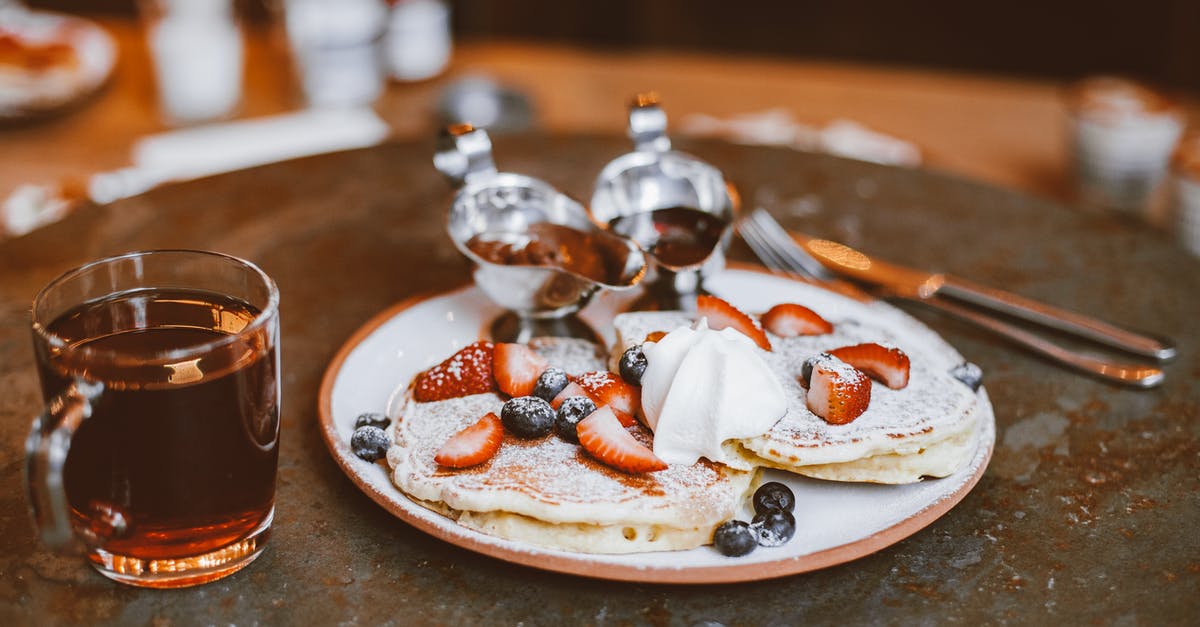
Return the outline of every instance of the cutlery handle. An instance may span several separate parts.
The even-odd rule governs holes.
[[[959,278],[946,275],[937,294],[949,296],[972,304],[1026,320],[1115,348],[1164,362],[1174,359],[1177,349],[1169,339],[1155,337],[1121,328],[1087,316],[1061,309],[1004,291],[975,284]]]
[[[1158,386],[1164,379],[1164,372],[1156,367],[1139,364],[1106,361],[1066,349],[1039,336],[986,315],[939,297],[935,296],[925,299],[915,300],[947,313],[1011,340],[1035,352],[1078,370],[1115,382],[1141,388],[1148,388]]]

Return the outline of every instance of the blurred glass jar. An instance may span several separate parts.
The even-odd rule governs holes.
[[[1080,201],[1087,205],[1148,217],[1152,198],[1167,172],[1171,154],[1184,128],[1184,114],[1177,105],[1161,94],[1140,84],[1120,78],[1098,77],[1082,81],[1072,88],[1068,100],[1070,123],[1069,137]]]
[[[283,4],[288,41],[304,94],[309,104],[315,106],[351,106],[371,103],[381,94],[384,77],[381,43],[386,26],[388,6],[381,0],[285,0]]]
[[[392,78],[403,81],[417,81],[434,77],[445,69],[450,59],[452,48],[452,39],[450,27],[450,10],[442,0],[392,0],[392,6],[385,43],[385,49],[388,68]]]
[[[243,40],[240,28],[235,18],[232,0],[141,0],[139,6],[145,22],[147,43],[154,67],[159,101],[167,121],[174,124],[196,123],[227,117],[232,114],[241,100],[243,73]]]
[[[1181,142],[1175,154],[1172,180],[1172,203],[1173,229],[1179,244],[1195,256],[1200,256],[1200,134],[1195,134]]]

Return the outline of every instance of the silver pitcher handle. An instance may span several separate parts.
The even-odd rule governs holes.
[[[447,127],[439,134],[434,159],[434,166],[456,187],[460,187],[471,180],[482,175],[491,175],[497,172],[492,155],[492,145],[489,137],[485,130],[476,128],[468,124],[455,124]]]
[[[630,104],[628,135],[633,140],[636,151],[661,152],[671,151],[671,139],[666,135],[667,123],[667,117],[660,105],[657,95],[651,92],[637,95]]]
[[[34,521],[43,542],[50,548],[60,550],[68,549],[76,544],[71,522],[71,513],[64,485],[63,470],[70,447],[72,437],[83,421],[90,417],[95,403],[104,389],[103,384],[76,378],[63,393],[52,399],[45,409],[33,422],[31,431],[26,441],[26,480]]]

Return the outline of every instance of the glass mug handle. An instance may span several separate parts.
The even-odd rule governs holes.
[[[52,399],[41,414],[34,419],[31,431],[26,441],[26,481],[34,522],[43,543],[51,549],[66,550],[75,546],[75,535],[72,528],[70,510],[64,485],[63,470],[73,436],[83,421],[91,416],[94,405],[105,388],[100,382],[89,382],[77,377],[62,393]]]

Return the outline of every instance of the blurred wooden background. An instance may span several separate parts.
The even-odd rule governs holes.
[[[1071,79],[1095,73],[1117,73],[1175,89],[1200,90],[1200,0],[1012,0],[1008,1],[934,0],[899,2],[888,0],[842,0],[835,2],[812,0],[615,0],[571,2],[556,0],[450,0],[456,36],[472,40],[513,39],[601,48],[606,50],[651,49],[739,53],[977,72],[1041,78]],[[84,13],[134,13],[136,0],[29,0],[30,5]],[[259,20],[269,13],[265,5],[278,5],[284,0],[238,0],[245,14]]]
[[[693,0],[554,2],[547,0],[452,0],[456,43],[449,69],[436,79],[412,83],[392,82],[373,107],[398,138],[430,137],[437,125],[436,105],[445,88],[464,76],[485,76],[524,93],[533,102],[537,129],[551,133],[621,133],[626,123],[624,108],[629,95],[652,88],[662,94],[674,122],[698,113],[721,117],[773,110],[792,115],[799,122],[819,126],[848,119],[920,146],[923,166],[1065,202],[1073,202],[1063,98],[1065,84],[1086,74],[1115,73],[1158,84],[1181,98],[1194,130],[1200,125],[1200,0],[1058,2],[1043,6],[1019,0],[1007,4],[929,0],[917,3],[846,1],[836,3]],[[35,6],[92,16],[116,38],[120,62],[108,86],[92,98],[57,115],[0,128],[0,200],[22,185],[56,186],[67,191],[79,189],[92,174],[128,166],[131,147],[140,137],[170,129],[160,114],[151,64],[134,0],[24,0]],[[279,27],[268,18],[285,0],[236,0],[247,17],[244,93],[235,118],[251,118],[293,111],[304,105]]]

